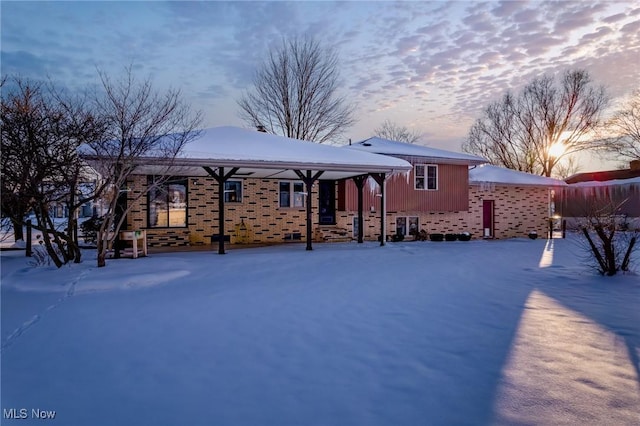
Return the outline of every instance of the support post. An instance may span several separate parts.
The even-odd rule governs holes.
[[[224,215],[225,211],[224,196],[224,179],[216,179],[218,184],[218,228],[219,232],[218,241],[218,254],[225,254],[224,240],[225,228],[225,219]],[[224,167],[220,167],[218,171],[219,171],[220,176],[224,176]]]
[[[239,168],[235,167],[230,170],[226,175],[224,171],[224,167],[219,167],[217,172],[211,168],[206,166],[202,168],[211,176],[215,179],[218,184],[218,237],[218,254],[225,254],[224,240],[225,232],[225,222],[224,213],[225,209],[224,192],[224,183],[237,172]]]
[[[381,232],[383,236],[380,246],[384,246],[386,242],[386,192],[386,179],[383,173],[381,188]]]
[[[366,181],[367,175],[363,175],[361,176],[357,176],[353,178],[355,184],[357,188],[357,193],[358,199],[357,203],[358,213],[357,243],[363,243],[363,191],[364,185]]]
[[[377,173],[375,174],[371,174],[372,177],[380,187],[381,194],[380,207],[381,214],[380,233],[381,231],[380,245],[384,246],[386,242],[386,202],[385,198],[386,180],[386,173]]]
[[[306,203],[306,250],[311,252],[312,248],[312,190],[314,182],[325,172],[320,170],[313,175],[311,170],[307,170],[305,175],[299,170],[293,170],[296,174],[304,183],[307,194]]]
[[[26,241],[25,239],[26,247],[26,257],[32,257],[32,221],[27,219],[26,224]]]

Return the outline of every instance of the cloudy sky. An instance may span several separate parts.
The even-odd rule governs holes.
[[[1,73],[16,74],[34,78],[49,78],[73,88],[96,83],[96,67],[117,76],[127,64],[133,64],[138,75],[151,76],[158,87],[178,87],[194,108],[204,110],[204,126],[245,125],[239,120],[236,101],[251,84],[253,72],[269,49],[285,37],[309,33],[339,52],[343,94],[356,105],[357,122],[344,137],[359,140],[371,136],[373,130],[387,119],[424,133],[423,141],[431,146],[457,150],[483,107],[509,89],[516,90],[537,75],[558,73],[568,69],[584,68],[618,100],[640,86],[640,5],[634,1],[475,2],[469,1],[439,2],[378,2],[358,1],[336,2],[214,2],[31,2],[2,0],[1,5]]]

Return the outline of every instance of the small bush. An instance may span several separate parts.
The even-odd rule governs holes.
[[[458,234],[450,233],[446,233],[444,237],[446,241],[456,241],[458,238]]]
[[[431,241],[443,241],[444,239],[444,234],[440,233],[433,233],[428,235]]]
[[[80,227],[85,243],[90,243],[94,244],[97,242],[97,238],[100,227],[103,221],[102,217],[94,216],[80,224]]]
[[[36,267],[47,266],[51,266],[53,261],[45,246],[41,235],[37,235],[38,244],[33,247],[30,261],[27,263],[31,266]],[[62,255],[58,247],[54,246],[54,249],[57,255],[61,257]]]
[[[537,239],[538,235],[536,231],[532,231],[528,233],[528,237],[533,240]]]
[[[470,241],[471,239],[471,234],[468,232],[465,232],[458,234],[458,240],[461,241]]]

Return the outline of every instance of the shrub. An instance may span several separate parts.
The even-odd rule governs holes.
[[[86,220],[80,224],[80,227],[85,243],[91,243],[95,244],[97,241],[97,236],[101,225],[103,221],[103,217],[93,216],[91,218]]]
[[[456,241],[458,238],[458,234],[450,233],[446,233],[444,237],[446,241]]]
[[[458,234],[458,240],[461,241],[470,241],[471,239],[471,234],[468,232],[465,232]]]
[[[403,241],[404,239],[404,235],[401,233],[396,234],[392,235],[392,241],[396,242]]]
[[[433,233],[429,234],[430,241],[443,241],[444,239],[444,234],[440,233]]]

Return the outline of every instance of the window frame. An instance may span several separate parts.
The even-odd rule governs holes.
[[[181,229],[188,228],[188,220],[189,208],[188,210],[189,188],[188,179],[180,177],[176,178],[170,177],[156,185],[156,191],[161,190],[166,197],[164,205],[166,208],[166,225],[158,225],[157,223],[162,222],[156,217],[156,224],[152,224],[151,218],[153,210],[157,210],[157,208],[152,208],[152,203],[159,198],[155,196],[152,191],[147,191],[147,229],[165,229],[169,228],[176,229]],[[176,225],[171,225],[171,209],[170,205],[172,202],[170,199],[171,193],[170,186],[182,186],[184,189],[184,201],[181,201],[177,204],[184,204],[180,211],[184,211],[184,224]],[[154,185],[156,177],[150,174],[147,178],[147,185]]]
[[[243,181],[236,179],[231,179],[224,182],[224,202],[234,204],[242,203],[243,197]],[[228,192],[232,190],[232,189],[227,187],[227,184],[232,184],[230,183],[238,184],[239,191],[233,188],[233,192]],[[234,195],[236,199],[232,201],[232,195]]]
[[[421,191],[437,191],[439,187],[438,164],[433,164],[422,163],[420,164],[414,164],[414,189]],[[433,187],[430,187],[429,181],[431,180],[435,181]],[[429,170],[434,170],[434,176],[430,176]],[[418,169],[420,166],[422,169],[422,174],[418,174]],[[422,187],[419,187],[419,180],[423,181],[422,182]]]
[[[395,233],[398,234],[398,230],[401,226],[398,225],[398,221],[403,218],[404,222],[404,227],[406,231],[403,235],[406,237],[412,235],[415,237],[419,232],[420,224],[420,220],[419,216],[411,216],[399,215],[395,217]],[[416,234],[411,234],[411,225],[412,219],[415,219],[416,227]]]
[[[300,181],[278,181],[278,208],[293,209],[301,209],[305,208],[306,204],[306,196],[305,192],[304,183]],[[288,205],[283,205],[282,201],[283,201],[282,195],[283,193],[283,184],[288,186],[286,193],[288,193]]]

